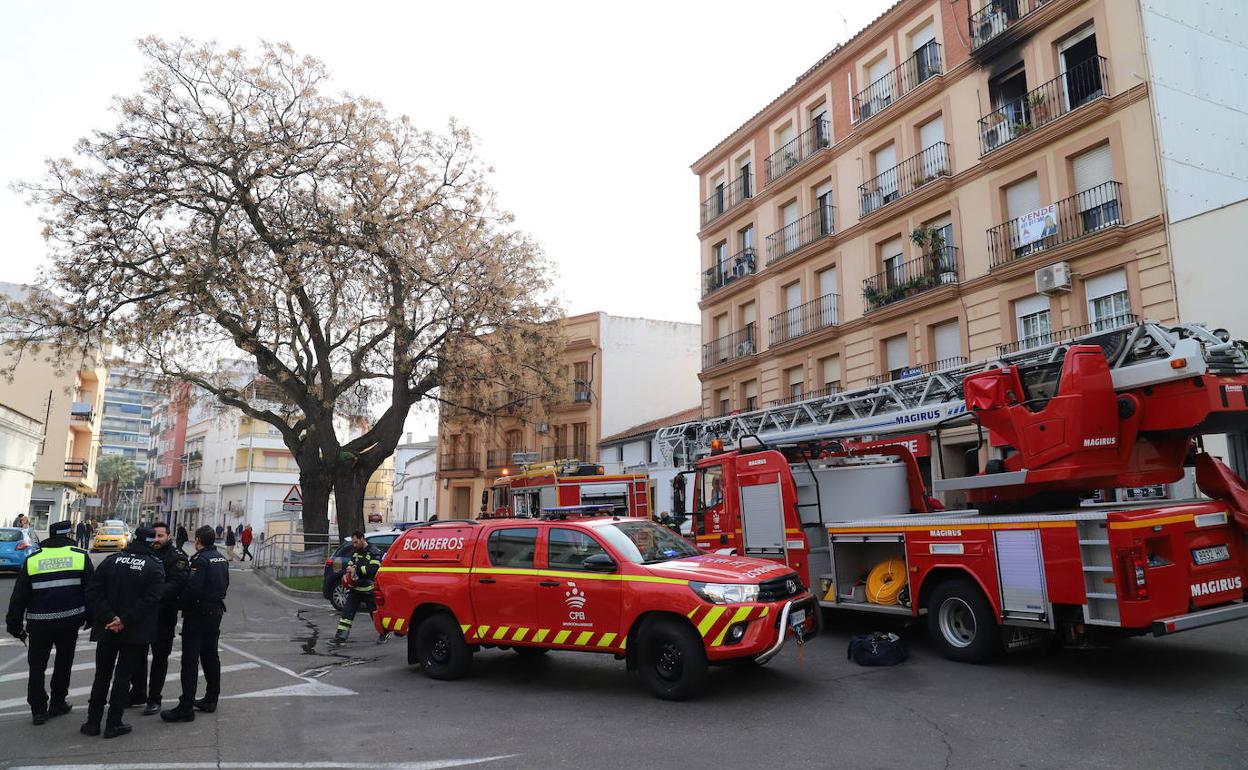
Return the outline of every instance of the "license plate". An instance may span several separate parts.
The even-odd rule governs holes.
[[[1219,545],[1217,546],[1195,549],[1192,552],[1195,564],[1202,565],[1224,561],[1229,559],[1229,548],[1225,545]]]
[[[801,628],[805,622],[806,613],[804,609],[799,610],[794,610],[790,612],[789,619],[789,623],[791,627]]]

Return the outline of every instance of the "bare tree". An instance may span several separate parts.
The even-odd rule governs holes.
[[[117,125],[78,142],[74,159],[49,160],[46,179],[20,186],[40,208],[54,259],[39,281],[59,302],[18,302],[9,311],[19,322],[18,345],[53,351],[107,339],[162,374],[191,383],[222,402],[277,428],[300,468],[306,532],[326,532],[329,494],[335,494],[339,532],[362,526],[362,500],[368,478],[395,448],[412,405],[453,391],[463,412],[487,416],[495,407],[494,392],[521,392],[537,408],[555,398],[557,380],[557,309],[549,300],[548,265],[538,247],[498,208],[468,131],[452,123],[444,133],[416,130],[406,117],[391,117],[378,102],[352,95],[327,95],[325,66],[282,45],[264,44],[257,56],[183,39],[172,43],[150,38],[139,44],[148,61],[141,91],[116,101]],[[240,349],[269,386],[256,388],[206,366]],[[334,421],[367,416],[367,429],[355,437],[339,436]]]

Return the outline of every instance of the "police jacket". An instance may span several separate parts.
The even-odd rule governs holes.
[[[176,547],[172,541],[167,541],[164,547],[151,549],[153,555],[162,563],[164,570],[164,582],[160,602],[160,610],[162,615],[166,613],[176,613],[178,606],[178,599],[190,575],[189,558],[181,548]]]
[[[157,633],[157,612],[164,585],[164,568],[145,542],[135,540],[121,552],[109,556],[97,568],[87,589],[87,598],[94,620],[92,639],[98,641],[114,634],[121,644],[149,644],[155,641]],[[105,626],[115,617],[120,618],[125,628],[119,633],[106,630]]]
[[[180,602],[185,617],[200,616],[225,610],[224,602],[229,586],[229,571],[227,559],[214,546],[200,550],[190,560],[190,576],[180,596]]]
[[[378,551],[370,545],[364,552],[353,551],[347,567],[354,567],[355,571],[354,581],[352,586],[353,590],[364,592],[372,592],[374,580],[381,565],[381,560]]]
[[[24,621],[26,630],[31,633],[51,633],[70,630],[82,626],[88,618],[87,609],[86,588],[93,574],[93,565],[86,551],[76,547],[68,537],[52,537],[43,541],[40,548],[29,556],[17,574],[6,618],[6,628],[15,636],[21,632]]]

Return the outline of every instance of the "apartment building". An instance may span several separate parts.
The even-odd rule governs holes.
[[[646,421],[672,414],[698,400],[698,325],[622,317],[593,312],[560,320],[565,339],[562,357],[568,371],[568,399],[550,413],[531,420],[518,415],[502,415],[484,424],[447,414],[440,414],[437,512],[440,519],[474,517],[480,509],[481,495],[520,455],[547,460],[594,460],[600,438]]]
[[[130,458],[140,472],[146,474],[148,470],[148,458],[153,412],[163,400],[160,379],[153,374],[121,361],[114,361],[109,364],[108,378],[104,389],[100,444],[100,455],[118,455]]]
[[[391,508],[391,518],[390,522],[426,520],[435,513],[437,496],[437,446],[436,437],[422,441],[414,441],[412,434],[408,432],[403,443],[397,446],[393,457],[395,469]]]
[[[1167,229],[1167,202],[1184,193],[1160,169],[1155,98],[1163,75],[1149,65],[1141,5],[1132,0],[974,0],[970,5],[901,0],[854,37],[828,54],[692,166],[701,183],[700,230],[702,282],[702,408],[710,415],[826,396],[1088,332],[1110,330],[1144,319],[1178,321],[1175,260]],[[952,474],[973,471],[964,452],[945,452]],[[1171,44],[1164,31],[1154,24],[1147,49]],[[1190,129],[1171,128],[1172,147],[1194,139]],[[1193,319],[1215,322],[1222,309],[1204,306]],[[1163,73],[1174,82],[1193,87],[1191,74]],[[952,433],[947,447],[966,448],[970,438]]]
[[[0,403],[0,500],[5,501],[6,507],[0,511],[0,526],[10,526],[20,513],[29,513],[39,448],[43,441],[43,429],[40,421]]]
[[[154,405],[151,419],[148,449],[148,469],[144,486],[143,519],[147,522],[164,521],[174,526],[183,522],[181,494],[185,487],[183,481],[185,444],[191,403],[189,384],[183,382],[173,384],[165,396]]]

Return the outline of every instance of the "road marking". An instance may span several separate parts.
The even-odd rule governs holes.
[[[357,762],[232,762],[228,761],[188,762],[79,764],[40,765],[28,765],[15,767],[10,770],[437,770],[484,763],[518,757],[514,754],[487,757],[395,763]]]
[[[0,671],[8,669],[16,664],[27,660],[27,655],[18,655],[18,656],[0,665]]]
[[[291,696],[319,697],[353,695],[358,694],[349,689],[327,684],[315,679],[301,675],[290,669],[222,642],[221,648],[299,680],[304,683],[300,685],[292,685],[248,693],[223,696],[228,698]]]
[[[29,676],[29,672],[21,672],[12,674],[0,675],[0,683],[14,681],[25,680]],[[75,664],[71,667],[70,671],[80,671],[89,669],[93,669],[95,665],[94,661],[83,663]],[[175,660],[181,657],[181,652],[170,653],[169,660]],[[48,677],[52,673],[48,671]]]
[[[221,667],[221,674],[244,670],[261,668],[257,663],[241,663]],[[27,706],[26,697],[22,697],[0,700],[0,710],[9,709],[19,706]],[[75,697],[91,693],[91,685],[69,689],[68,697]],[[170,681],[177,681],[179,676],[177,671],[170,672],[172,678],[166,680],[166,684]],[[200,677],[204,676],[201,669]]]

